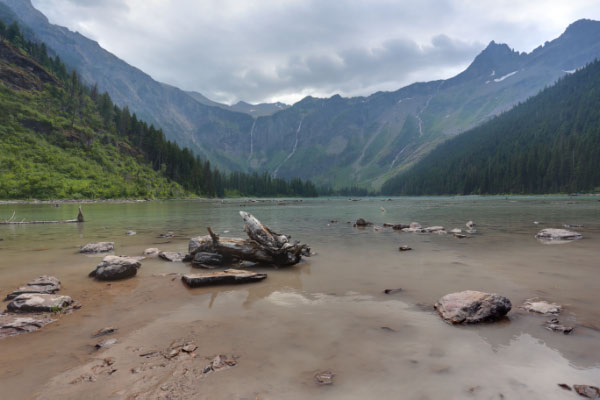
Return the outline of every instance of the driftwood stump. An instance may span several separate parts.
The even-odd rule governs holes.
[[[214,253],[222,256],[224,262],[229,262],[235,260],[249,261],[280,266],[289,266],[300,262],[302,256],[310,256],[309,246],[298,242],[290,243],[291,236],[276,233],[262,223],[248,212],[239,211],[245,223],[245,231],[249,238],[245,239],[239,238],[221,237],[208,228],[209,235],[195,238],[190,241],[190,255],[193,256],[199,252]]]

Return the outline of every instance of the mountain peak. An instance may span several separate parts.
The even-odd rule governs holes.
[[[587,34],[591,31],[597,31],[600,27],[600,21],[597,21],[589,19],[579,19],[568,26],[565,31],[565,34]]]

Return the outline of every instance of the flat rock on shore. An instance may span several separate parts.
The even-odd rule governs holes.
[[[21,294],[12,300],[7,306],[7,310],[11,312],[48,312],[59,311],[73,303],[73,300],[68,296],[55,295],[51,294]]]

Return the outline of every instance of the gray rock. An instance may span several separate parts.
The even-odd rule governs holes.
[[[55,277],[46,275],[42,275],[27,283],[27,285],[41,285],[60,286],[60,281]]]
[[[473,229],[475,225],[475,223],[471,220],[469,221],[465,224],[468,229]]]
[[[129,236],[136,235],[136,231],[128,231],[125,233]]]
[[[198,274],[186,274],[182,276],[182,280],[190,287],[195,287],[222,284],[235,284],[257,282],[266,278],[268,274],[262,274],[249,271],[232,269],[228,269],[221,272],[217,272]]]
[[[399,251],[404,252],[404,251],[408,251],[412,250],[412,248],[406,245],[403,245],[399,247]]]
[[[117,343],[117,339],[116,338],[112,338],[110,339],[106,339],[96,344],[95,347],[98,350],[107,348]]]
[[[558,314],[561,312],[562,306],[542,300],[532,299],[527,299],[519,308],[523,309],[527,311],[532,312],[543,314]]]
[[[98,242],[94,243],[89,243],[80,248],[80,253],[97,253],[114,251],[114,242]]]
[[[600,399],[600,388],[594,386],[586,385],[573,385],[573,388],[580,396],[592,399]]]
[[[147,248],[149,249],[145,249],[143,253],[145,257],[146,256],[151,257],[158,256],[158,255],[160,252],[161,251],[157,248]]]
[[[365,227],[371,225],[373,225],[373,223],[367,221],[362,218],[358,218],[360,219],[357,219],[354,225],[358,227]]]
[[[535,237],[538,239],[545,241],[568,241],[580,239],[584,236],[576,232],[563,229],[548,228],[540,231]]]
[[[184,260],[185,256],[186,255],[178,252],[166,252],[162,251],[160,252],[159,252],[158,256],[163,259],[172,262],[180,262]]]
[[[196,252],[213,252],[213,242],[209,234],[208,235],[200,236],[191,238],[188,246],[188,251],[190,255],[195,255]]]
[[[112,334],[116,332],[118,329],[119,328],[109,327],[105,327],[96,332],[92,337],[94,338]]]
[[[115,256],[106,256],[101,263],[97,265],[96,269],[89,274],[89,276],[101,280],[117,280],[132,277],[136,275],[137,271],[141,266],[139,259],[135,257]]]
[[[455,228],[449,231],[449,232],[454,234],[461,233],[462,233],[462,230],[458,228]]]
[[[402,292],[404,290],[401,288],[396,288],[394,289],[385,289],[382,293],[390,295]]]
[[[18,314],[8,314],[0,314],[0,338],[18,335],[24,333],[28,333],[36,331],[40,329],[46,325],[55,321],[48,315],[23,316]]]
[[[209,266],[217,266],[222,265],[224,260],[222,255],[217,253],[201,252],[197,252],[193,257],[192,264],[195,266],[202,266],[200,267]]]
[[[61,310],[73,303],[73,301],[69,296],[65,296],[49,294],[21,294],[12,300],[7,306],[7,310],[13,312],[53,312]]]
[[[315,374],[314,377],[315,382],[320,385],[329,385],[333,384],[333,379],[335,375],[335,374],[330,371],[320,371]]]
[[[462,292],[454,293],[444,296],[433,306],[443,319],[452,324],[469,323],[477,323],[487,321],[494,321],[500,319],[508,313],[511,309],[512,305],[509,299],[503,296],[476,291],[467,290]]]
[[[562,325],[558,319],[554,318],[545,323],[545,327],[549,330],[555,332],[560,332],[564,334],[569,334],[573,331],[574,327]]]
[[[433,232],[444,231],[444,227],[442,226],[430,226],[432,227],[427,227],[423,229],[427,232]]]
[[[37,278],[27,283],[26,285],[19,288],[10,293],[6,296],[6,300],[12,299],[22,294],[29,293],[49,294],[53,294],[60,290],[60,282],[57,278],[50,276],[45,275]]]
[[[411,227],[408,225],[400,224],[396,224],[392,226],[392,229],[398,231],[398,230],[402,230]]]

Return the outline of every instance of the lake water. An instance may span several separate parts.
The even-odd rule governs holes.
[[[0,226],[0,293],[5,293],[42,274],[56,275],[64,284],[60,292],[80,301],[84,307],[35,333],[0,339],[0,385],[3,398],[78,399],[82,398],[339,399],[401,398],[406,399],[575,399],[577,395],[557,387],[557,383],[600,385],[600,202],[598,197],[474,197],[367,199],[307,199],[282,205],[269,201],[249,203],[242,200],[83,204],[85,224]],[[310,244],[316,255],[291,268],[253,268],[269,275],[264,282],[245,285],[188,289],[175,274],[196,271],[188,265],[147,258],[135,278],[106,284],[86,277],[102,257],[77,254],[79,246],[94,241],[115,241],[117,255],[140,255],[147,247],[186,252],[189,237],[205,234],[208,226],[221,235],[245,237],[239,210],[248,211],[274,230]],[[462,327],[446,325],[431,307],[442,295],[468,289],[492,292],[507,296],[514,304],[508,319],[496,323]],[[469,219],[476,222],[477,233],[465,240],[448,235],[417,234],[354,228],[349,222],[361,217],[378,224],[420,222],[423,226],[442,225],[448,229],[463,228]],[[15,210],[16,220],[71,219],[77,214],[77,204],[8,205],[0,205],[0,219],[8,219]],[[576,327],[571,336],[547,331],[542,324],[551,317],[526,313],[517,308],[525,299],[537,297],[563,305],[560,322]],[[533,237],[541,228],[577,224],[584,239],[561,245],[543,245]],[[179,340],[197,344],[196,357],[179,361],[139,357],[145,350],[164,349]],[[104,326],[118,327],[117,345],[94,353],[92,334]],[[98,375],[93,382],[68,383],[89,371],[107,357],[115,357],[115,373]],[[217,354],[237,357],[236,367],[208,374],[198,373]],[[313,375],[326,369],[335,373],[333,386],[316,386]],[[157,239],[158,234],[173,230],[175,239]],[[400,293],[385,296],[383,289],[402,288]],[[399,245],[409,245],[413,251],[398,252]]]

